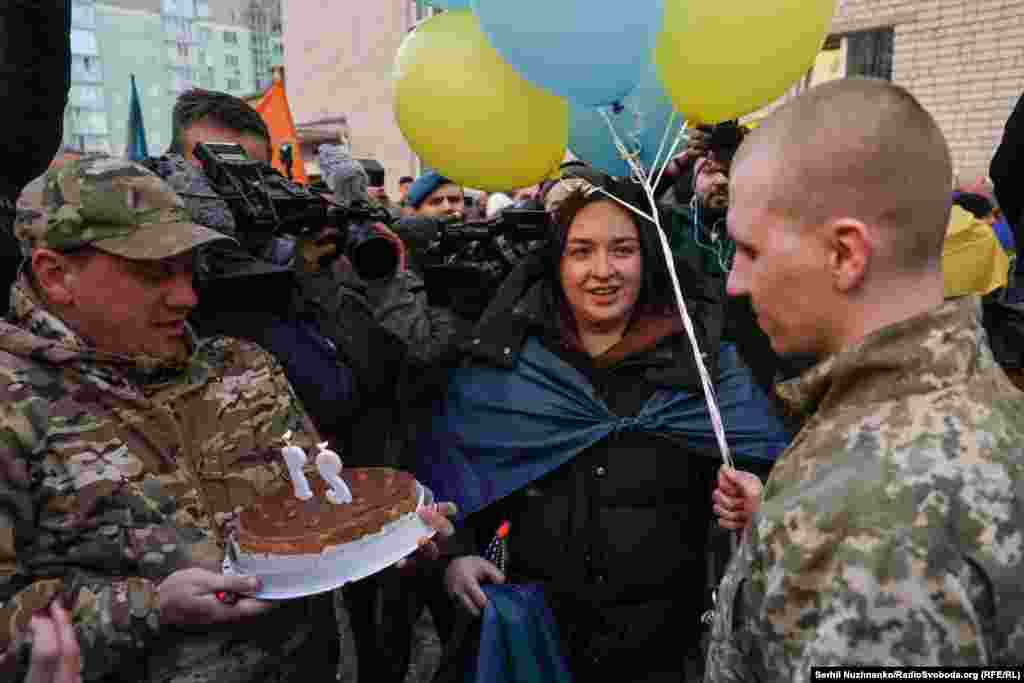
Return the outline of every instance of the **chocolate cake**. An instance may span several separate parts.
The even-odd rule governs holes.
[[[275,556],[316,555],[329,548],[353,542],[381,531],[387,525],[415,512],[419,504],[421,489],[411,474],[388,468],[356,468],[344,470],[341,476],[352,492],[353,502],[335,505],[327,500],[328,485],[316,474],[308,475],[309,483],[314,495],[307,501],[295,497],[291,486],[285,486],[278,493],[264,497],[241,513],[236,540],[238,553],[242,555],[271,555]]]

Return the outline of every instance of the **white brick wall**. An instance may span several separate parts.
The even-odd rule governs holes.
[[[833,28],[836,34],[885,26],[895,27],[894,81],[910,89],[938,120],[948,138],[960,177],[972,179],[987,172],[988,165],[1014,103],[1024,90],[1024,0],[839,0]],[[358,156],[374,156],[386,166],[392,193],[399,174],[413,174],[415,161],[394,122],[391,106],[391,71],[394,55],[413,18],[408,0],[284,0],[284,22],[288,93],[297,123],[330,116],[347,115],[353,134],[353,152]]]
[[[1013,106],[1024,91],[1024,3],[1019,0],[841,0],[833,27],[836,33],[890,25],[895,27],[893,80],[909,89],[937,119],[951,146],[955,165],[962,179],[972,180],[979,175],[987,175],[988,166]]]

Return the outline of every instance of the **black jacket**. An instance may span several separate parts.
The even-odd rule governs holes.
[[[1024,96],[1022,96],[1006,124],[1003,138],[994,156],[990,166],[990,174],[994,184],[994,190],[1001,209],[1013,229],[1016,244],[1020,245],[1024,237],[1022,219],[1024,211],[1024,199],[1021,195],[1021,191],[1024,187]]]
[[[459,541],[461,552],[480,554],[502,520],[511,521],[509,577],[510,582],[544,582],[576,676],[632,668],[631,680],[642,680],[641,671],[664,672],[678,680],[688,651],[696,646],[700,633],[699,616],[704,607],[703,585],[713,482],[718,465],[717,453],[697,453],[665,437],[641,433],[613,434],[532,485],[470,517]],[[563,346],[549,286],[535,280],[528,265],[511,276],[464,348],[468,362],[512,368],[527,338],[534,336],[585,375],[614,414],[634,416],[658,388],[702,391],[686,333],[679,333],[671,317],[634,324],[621,343],[598,359]],[[721,323],[721,302],[689,300],[690,308],[711,367],[715,366]],[[681,281],[697,283],[682,266]]]
[[[31,180],[45,171],[61,143],[63,117],[70,84],[70,0],[61,2],[38,0],[7,0],[0,4],[0,101],[4,102],[4,119],[6,127],[0,141],[0,232],[0,314],[8,309],[7,294],[15,278],[21,258],[19,248],[11,232],[15,216],[14,202],[23,187]]]
[[[399,392],[407,371],[407,350],[405,342],[378,323],[365,297],[365,287],[351,274],[322,272],[314,275],[303,274],[299,278],[302,294],[302,312],[318,320],[319,330],[335,343],[341,361],[351,368],[359,386],[359,407],[341,435],[347,449],[351,466],[398,466],[403,442],[392,426],[400,419]]]

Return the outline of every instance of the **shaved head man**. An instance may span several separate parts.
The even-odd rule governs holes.
[[[947,144],[933,119],[905,90],[870,79],[850,79],[822,85],[788,106],[755,131],[739,150],[733,167],[729,229],[738,246],[729,284],[730,295],[750,294],[762,328],[768,333],[777,352],[831,354],[879,328],[939,305],[943,301],[942,247],[951,206],[952,166]]]
[[[950,209],[951,166],[949,150],[935,121],[906,90],[880,80],[850,79],[824,84],[787,104],[745,140],[734,161],[728,224],[738,249],[728,285],[731,295],[750,294],[760,323],[777,351],[817,353],[825,359],[798,379],[775,387],[788,412],[805,425],[774,467],[764,489],[723,469],[715,496],[717,515],[734,528],[743,527],[743,540],[719,589],[705,681],[813,681],[811,666],[1020,666],[1024,661],[1024,474],[1024,398],[995,363],[982,328],[977,297],[943,301],[942,245]]]

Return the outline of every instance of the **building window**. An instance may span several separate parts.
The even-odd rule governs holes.
[[[188,66],[190,63],[191,48],[186,42],[168,43],[167,49],[168,59],[171,64],[177,66]]]
[[[236,32],[232,31],[224,31],[223,37],[225,44],[236,45],[238,44],[238,36]]]
[[[69,110],[73,128],[77,134],[104,135],[108,134],[106,113],[102,111],[96,111],[73,106]]]
[[[215,77],[215,71],[213,68],[209,68],[202,71],[201,81],[202,87],[209,89],[214,89],[216,84]]]
[[[77,148],[79,151],[87,153],[104,153],[109,154],[111,150],[108,138],[105,136],[83,134],[73,136],[71,146]]]
[[[894,29],[890,27],[875,30],[852,33],[846,36],[847,44],[847,76],[865,76],[892,80],[893,70],[894,36]]]
[[[69,97],[69,104],[76,107],[86,109],[103,109],[104,105],[102,93],[99,87],[90,85],[85,85],[77,84],[71,86]]]
[[[171,69],[172,83],[172,92],[177,95],[194,87],[194,75],[191,69],[187,67],[176,67]]]
[[[205,45],[209,44],[211,39],[212,35],[211,29],[203,27],[198,28],[198,36],[199,42]]]
[[[227,89],[230,91],[239,91],[241,88],[240,80],[236,78],[230,78],[227,82]]]
[[[208,0],[195,0],[195,15],[200,18],[206,18],[210,17],[209,4]]]
[[[239,60],[237,55],[232,55],[228,54],[230,55],[226,55],[226,65],[230,67],[238,68],[239,64]]]
[[[95,28],[95,6],[90,2],[79,1],[77,0],[72,3],[71,11],[72,13],[72,25],[81,28]]]
[[[169,17],[165,16],[163,19],[164,32],[172,38],[181,41],[192,41],[191,23],[180,17]]]
[[[273,53],[275,57],[279,57],[283,56],[283,45],[279,43],[275,43],[273,46]]]
[[[195,18],[195,5],[193,0],[178,0],[178,4],[180,9],[180,15],[190,19]]]
[[[70,41],[71,51],[73,54],[94,56],[98,54],[98,49],[95,32],[86,30],[72,29],[70,35]]]
[[[100,71],[100,64],[98,58],[91,56],[74,54],[72,57],[72,80],[82,82],[99,82],[102,78]]]
[[[164,15],[168,15],[192,18],[195,16],[195,5],[193,0],[162,0],[162,10]]]

